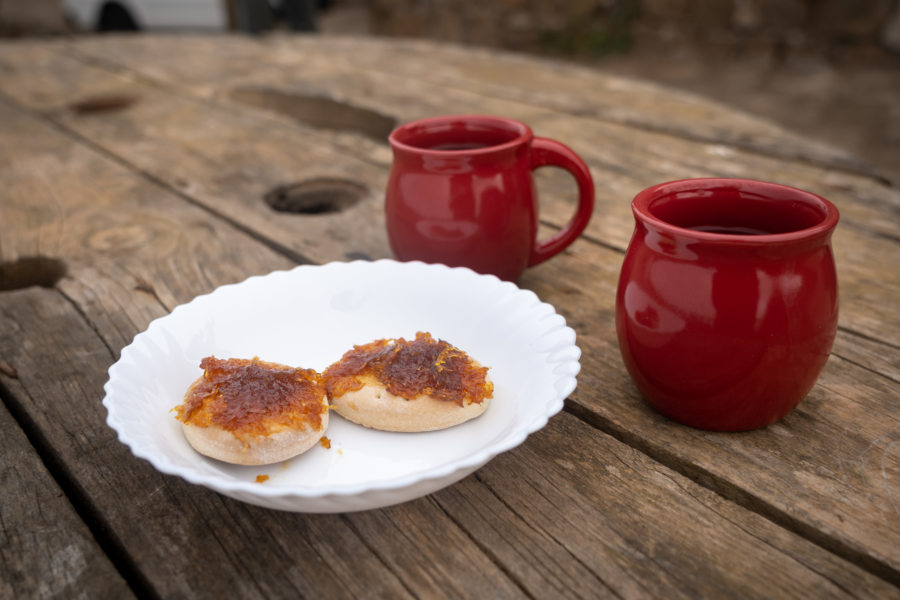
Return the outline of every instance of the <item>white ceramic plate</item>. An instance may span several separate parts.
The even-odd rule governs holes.
[[[468,475],[498,454],[516,446],[562,408],[564,399],[575,389],[580,355],[573,331],[551,305],[544,303],[532,292],[467,269],[385,260],[306,266],[250,278],[199,297],[155,321],[122,350],[120,359],[110,369],[103,402],[109,412],[107,422],[135,455],[151,462],[157,469],[246,502],[272,508],[302,512],[342,512],[370,509],[402,502],[434,492]],[[421,330],[457,346],[489,368],[495,395],[483,416],[447,430],[425,433],[390,433],[362,428],[333,413],[327,433],[331,449],[318,445],[302,455],[279,464],[251,467],[230,465],[201,456],[187,444],[171,409],[181,402],[188,385],[202,374],[199,363],[204,356],[260,359],[322,371],[354,345],[392,336],[412,339]],[[256,483],[257,475],[269,476],[263,483]]]

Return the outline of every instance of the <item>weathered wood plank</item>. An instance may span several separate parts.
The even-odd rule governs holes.
[[[891,507],[896,459],[890,452],[896,420],[889,383],[850,367],[830,368],[810,399],[780,427],[741,436],[717,436],[676,427],[653,414],[641,403],[620,366],[612,326],[611,304],[621,253],[588,249],[583,240],[562,257],[527,274],[523,283],[560,308],[580,334],[585,352],[583,382],[573,398],[583,417],[725,493],[890,577],[896,567],[896,540]],[[386,254],[378,198],[371,198],[337,216],[273,219],[268,209],[252,202],[266,190],[324,162],[337,173],[360,173],[373,190],[384,177],[385,158],[357,135],[339,136],[249,110],[231,101],[211,102],[219,88],[207,88],[204,95],[177,97],[169,90],[130,78],[128,72],[113,72],[114,91],[140,91],[141,101],[122,112],[92,115],[57,111],[47,115],[86,143],[96,144],[136,169],[182,195],[181,201],[202,204],[274,244],[318,262],[342,257],[347,249],[375,257]],[[144,273],[148,266],[94,257],[102,250],[135,252],[122,241],[130,236],[116,217],[105,217],[113,242],[102,236],[76,263],[82,268],[60,286],[86,312],[115,350],[152,315],[192,296],[198,289],[235,276],[227,265],[213,278],[187,258],[201,251],[183,242],[164,242],[174,249],[161,273],[174,279]],[[894,320],[883,291],[871,286],[880,262],[896,248],[890,237],[869,238],[864,235],[870,216],[857,212],[858,231],[844,234],[848,256],[860,256],[850,270],[876,306],[850,305],[849,315],[860,323],[868,317],[875,354],[883,354],[885,368],[896,368],[896,352],[877,340]],[[605,241],[618,231],[620,249],[631,227],[626,203],[618,199],[644,185],[627,162],[640,156],[644,144],[636,144],[614,163],[616,152],[587,156],[618,188],[606,197],[620,219],[617,227],[596,218],[590,234]],[[65,106],[67,96],[46,94],[20,85],[3,91],[37,108]],[[516,109],[563,139],[573,126],[557,115],[542,116],[528,107]],[[145,193],[123,176],[120,185],[108,186],[110,199],[125,190],[149,204],[168,194],[151,185]],[[57,58],[50,62],[61,77],[78,80],[84,62]],[[658,159],[651,175],[700,170],[701,160],[684,167]],[[67,181],[53,149],[42,155],[53,181]],[[768,159],[732,153],[718,165],[764,164]],[[681,141],[658,152],[696,156],[697,144]],[[34,163],[29,162],[17,176],[23,195],[33,182]],[[178,208],[158,227],[168,233],[181,231]],[[565,202],[550,203],[547,220],[561,223]],[[845,346],[859,352],[849,333],[840,337],[835,352],[839,358]],[[202,285],[176,276],[182,269],[204,277]],[[638,131],[648,143],[673,144],[671,140]],[[585,123],[591,134],[622,127]],[[362,149],[355,157],[334,149],[350,147],[359,140]],[[851,193],[846,204],[859,212],[867,207]],[[791,481],[798,493],[786,498],[783,481]],[[230,257],[235,264],[249,265],[236,249]],[[407,105],[413,107],[421,87],[411,89]],[[795,167],[812,180],[816,168]],[[223,228],[211,238],[225,246]],[[872,465],[887,464],[880,480]],[[69,181],[76,186],[80,166],[73,169]],[[877,542],[871,556],[865,547],[871,537]],[[859,457],[883,453],[861,466]],[[321,238],[334,232],[343,236],[335,242]],[[848,440],[835,448],[824,443],[836,439]],[[18,131],[7,146],[11,149],[23,135]],[[55,242],[61,248],[76,247],[77,242]],[[859,177],[859,189],[875,189]],[[860,274],[861,265],[869,262],[873,268]],[[879,192],[889,206],[892,195]],[[49,229],[39,218],[34,227]],[[75,217],[76,228],[89,229]],[[264,138],[266,144],[247,144]],[[36,135],[34,144],[47,142]]]
[[[67,277],[58,285],[63,294],[42,287],[0,297],[0,359],[17,371],[23,394],[16,399],[47,441],[48,446],[103,517],[158,595],[240,595],[246,597],[330,595],[422,596],[430,585],[444,586],[458,578],[462,589],[474,594],[486,580],[500,597],[518,596],[518,587],[484,556],[480,549],[435,507],[424,506],[424,518],[457,540],[446,548],[434,537],[411,536],[407,541],[411,558],[439,552],[459,567],[452,573],[437,571],[425,582],[411,576],[415,563],[401,562],[397,573],[384,569],[384,558],[361,542],[356,525],[337,516],[305,517],[252,508],[155,472],[150,465],[133,458],[105,424],[105,412],[100,402],[107,369],[121,346],[147,325],[154,312],[168,312],[167,300],[184,301],[217,285],[289,265],[288,261],[262,244],[96,152],[80,146],[32,118],[0,106],[0,139],[10,135],[33,141],[16,149],[19,168],[41,165],[45,180],[35,179],[35,187],[50,186],[50,197],[65,197],[66,212],[51,212],[33,227],[53,227],[63,217],[66,226],[55,247],[61,256],[73,256]],[[100,196],[86,187],[66,187],[76,173],[102,190],[112,181],[119,181],[118,193]],[[33,202],[20,178],[17,194],[8,198],[6,206]],[[50,147],[67,160],[59,163],[47,160]],[[107,244],[78,244],[101,233]],[[0,222],[0,239],[18,223]],[[69,399],[68,411],[59,412],[59,398]],[[9,174],[0,167],[0,179]],[[31,128],[25,137],[20,128]]]
[[[796,544],[796,537],[756,514],[749,514],[733,503],[658,464],[639,451],[609,437],[589,432],[588,425],[564,413],[514,453],[501,456],[460,485],[434,495],[460,523],[478,532],[505,564],[522,565],[521,554],[540,565],[536,574],[518,570],[513,573],[526,581],[541,575],[547,577],[535,596],[554,597],[568,588],[585,598],[601,595],[620,597],[793,597],[899,595],[898,588],[875,586],[869,591],[862,587],[869,584],[846,577],[832,562],[835,558],[811,543]],[[511,510],[514,518],[497,519],[495,511]],[[806,570],[825,576],[825,580],[806,579]],[[555,512],[559,505],[566,506],[561,519]],[[753,581],[763,582],[759,587],[747,583]]]
[[[587,251],[576,245],[566,258],[527,272],[522,282],[552,304],[562,307],[561,311],[580,334],[579,343],[585,355],[579,386],[571,398],[578,414],[590,422],[744,504],[758,510],[895,581],[900,581],[900,516],[894,502],[900,480],[900,457],[892,445],[900,430],[896,406],[896,380],[840,357],[845,352],[856,357],[860,351],[855,335],[841,333],[819,383],[795,411],[779,423],[762,430],[739,434],[720,434],[696,430],[673,423],[646,406],[623,368],[616,340],[614,313],[615,288],[622,256],[612,252]],[[887,358],[880,363],[896,370],[897,349],[869,340]],[[876,458],[864,459],[875,451]]]
[[[133,68],[154,79],[175,81],[213,88],[219,80],[232,78],[236,72],[283,76],[286,70],[370,73],[386,82],[398,78],[426,82],[437,88],[474,90],[481,94],[577,116],[591,118],[703,142],[721,143],[770,156],[808,161],[872,175],[876,170],[848,153],[794,134],[772,123],[695,96],[649,83],[605,74],[599,70],[525,55],[414,40],[389,40],[327,36],[272,36],[260,39],[199,40],[194,37],[167,36],[163,38],[145,37],[121,51],[115,38],[92,38],[78,42],[77,50],[101,60]],[[196,78],[196,65],[203,64],[208,77]],[[409,60],[410,56],[426,56],[428,60]]]
[[[123,78],[119,85],[146,100],[125,112],[98,119],[62,113],[52,117],[146,172],[184,190],[190,198],[237,221],[241,216],[257,234],[319,262],[342,257],[348,248],[371,257],[387,256],[378,198],[373,197],[338,216],[274,220],[265,207],[246,202],[296,171],[325,159],[339,170],[360,174],[372,189],[383,183],[385,160],[364,150],[354,158],[329,149],[349,142],[287,119],[257,118],[257,113],[232,104],[210,106],[199,100],[216,96],[212,87],[197,97],[179,97],[150,85]],[[891,236],[870,237],[866,231],[877,226],[879,210],[896,204],[896,195],[876,183],[857,176],[828,174],[821,169],[736,152],[705,152],[707,147],[639,131],[633,135],[644,142],[609,147],[588,145],[584,155],[614,188],[600,186],[602,206],[588,235],[624,248],[631,225],[626,199],[648,182],[639,178],[672,176],[683,167],[686,176],[704,174],[793,174],[817,190],[852,185],[836,200],[845,212],[845,222],[835,238],[842,288],[842,335],[835,349],[836,356],[859,354],[859,345],[846,343],[860,332],[869,335],[881,360],[870,365],[879,373],[896,373],[899,358],[894,348],[876,339],[889,340],[897,325],[896,308],[882,300],[900,289],[896,273],[883,270],[883,258],[898,252]],[[580,391],[573,397],[615,433],[638,435],[649,452],[668,456],[686,470],[699,461],[709,473],[722,478],[721,487],[744,490],[749,502],[763,502],[783,518],[794,512],[779,494],[778,480],[796,479],[794,458],[810,444],[802,434],[782,440],[781,461],[768,461],[768,440],[732,446],[730,442],[698,451],[697,442],[703,433],[674,434],[674,438],[658,440],[657,420],[649,419],[620,366],[612,323],[612,303],[621,254],[582,249],[581,241],[566,256],[527,274],[523,284],[561,308],[590,348],[584,369],[603,383],[594,389],[614,390],[618,405],[594,393]],[[847,525],[835,517],[828,534],[833,544],[848,544],[858,552],[871,532],[881,535],[883,546],[874,562],[897,564],[897,558],[884,550],[896,541],[874,515],[890,506],[890,487],[871,497],[862,486],[854,492],[860,474],[853,475],[838,496],[832,487],[816,484],[816,470],[834,471],[834,460],[852,465],[869,444],[889,433],[896,419],[889,407],[889,389],[865,390],[862,403],[849,394],[842,401],[843,416],[835,425],[817,403],[807,402],[797,414],[814,423],[804,435],[829,440],[843,424],[864,431],[836,453],[822,447],[823,454],[801,464],[797,496],[791,499],[805,507],[793,526],[819,527],[815,509],[823,504],[842,505],[848,493],[858,505]],[[533,113],[542,127],[564,139],[575,139],[580,126],[558,115]],[[586,122],[579,124],[588,138],[614,130],[625,141],[619,126]],[[565,201],[551,201],[544,217],[559,224],[566,213]],[[713,470],[711,460],[721,452],[734,454]],[[63,58],[72,70],[100,68]],[[14,91],[26,102],[35,96],[24,85]],[[235,154],[223,149],[242,144],[254,149]],[[384,109],[390,102],[375,92],[375,108]],[[254,175],[222,177],[231,169]],[[861,190],[883,200],[872,205]],[[657,157],[638,165],[641,154]],[[333,241],[322,240],[322,232],[337,236]],[[587,282],[583,290],[574,282]]]
[[[99,401],[111,357],[105,343],[84,323],[76,309],[57,292],[38,288],[18,293],[16,297],[2,297],[3,314],[0,338],[0,357],[16,367],[26,395],[18,398],[54,451],[123,546],[130,560],[141,568],[153,591],[161,597],[207,597],[236,595],[250,598],[322,594],[339,596],[371,593],[404,597],[406,591],[391,574],[382,573],[379,560],[363,548],[354,534],[338,518],[305,520],[249,507],[156,472],[148,463],[135,459],[105,424],[105,412]],[[345,573],[350,568],[376,574],[367,591]],[[70,398],[69,409],[60,413],[58,398]],[[64,377],[46,378],[48,368]],[[314,568],[297,569],[297,564],[314,564]]]
[[[318,129],[288,116],[273,119],[282,124],[272,136],[272,123],[227,101],[212,110],[206,102],[193,102],[131,79],[125,71],[115,86],[97,87],[92,94],[110,93],[141,98],[141,103],[120,114],[87,117],[62,110],[53,118],[238,223],[242,222],[278,244],[318,261],[358,256],[390,256],[382,227],[356,229],[355,236],[344,233],[358,220],[384,222],[380,204],[391,153],[365,136]],[[900,324],[893,307],[879,298],[900,293],[900,271],[878,269],[883,259],[900,259],[900,217],[900,196],[891,188],[867,178],[688,141],[545,111],[505,100],[488,100],[469,91],[441,90],[432,85],[396,78],[391,85],[379,87],[371,74],[357,73],[351,77],[315,64],[286,69],[288,50],[282,47],[281,58],[259,70],[249,70],[243,60],[231,71],[215,62],[210,74],[200,69],[205,63],[184,60],[177,72],[185,81],[162,79],[157,84],[179,85],[210,101],[232,89],[256,89],[247,85],[281,86],[299,93],[307,86],[323,96],[365,98],[366,107],[399,121],[436,112],[469,111],[488,104],[498,112],[531,121],[539,133],[570,142],[591,165],[598,187],[597,209],[586,235],[625,250],[633,225],[629,203],[638,190],[661,181],[684,177],[735,176],[777,181],[809,189],[832,199],[843,213],[835,241],[842,292],[842,327],[868,336],[900,339]],[[366,186],[366,200],[332,220],[274,214],[257,199],[275,186],[319,176],[345,178],[349,175]],[[72,100],[62,89],[42,87],[44,79],[82,79],[71,74],[104,70],[63,55],[52,60],[53,50],[33,50],[33,69],[46,68],[45,77],[10,82],[7,91],[31,107],[65,106]],[[539,178],[544,220],[560,227],[572,212],[574,186],[564,173]],[[132,67],[159,77],[152,56]],[[327,222],[331,244],[314,230]],[[101,81],[95,73],[83,79]],[[428,98],[415,106],[414,98]]]
[[[386,174],[384,169],[334,148],[329,142],[332,137],[309,130],[286,129],[271,123],[260,130],[260,119],[253,111],[234,112],[189,99],[178,99],[154,87],[119,77],[115,87],[98,87],[90,96],[125,95],[139,99],[125,111],[81,115],[65,108],[69,102],[58,96],[54,101],[55,109],[49,113],[57,123],[90,140],[138,170],[238,225],[256,232],[296,257],[329,255],[331,259],[350,259],[380,244],[380,257],[389,255],[382,227],[358,227],[357,223],[374,218],[383,225],[381,201]],[[362,190],[356,205],[339,213],[308,215],[275,212],[262,200],[266,194],[278,187],[313,180],[330,178],[360,183]],[[0,88],[18,101],[30,101],[37,97],[47,98],[50,91],[27,93],[30,81],[42,81],[43,77],[27,78]],[[84,63],[62,60],[70,69]],[[266,144],[259,143],[259,135],[267,135]],[[56,65],[47,75],[55,78]]]
[[[455,487],[398,507],[349,515],[295,515],[248,506],[155,472],[148,464],[131,458],[102,422],[102,406],[79,401],[78,410],[54,414],[53,392],[63,384],[73,398],[99,397],[103,373],[90,363],[109,352],[95,334],[81,325],[70,304],[52,290],[35,289],[2,299],[5,325],[16,324],[21,335],[0,337],[0,358],[16,365],[31,405],[27,409],[59,450],[77,458],[68,464],[158,594],[209,597],[236,593],[244,597],[303,595],[455,597],[487,594],[495,598],[528,596],[615,597],[654,594],[676,597],[738,593],[747,597],[771,597],[774,584],[782,597],[890,597],[896,588],[758,516],[744,510],[565,414],[557,418],[538,436]],[[64,384],[41,377],[47,367],[70,370]],[[27,356],[10,347],[15,344],[42,349]],[[75,442],[65,441],[60,432],[78,431]],[[72,360],[76,346],[82,360]],[[52,336],[52,347],[40,339]]]
[[[880,301],[883,296],[900,294],[900,272],[879,270],[880,258],[886,256],[900,257],[900,247],[889,241],[900,236],[900,219],[885,218],[900,211],[897,195],[889,188],[861,177],[829,172],[825,170],[722,149],[718,146],[699,145],[641,132],[626,132],[622,128],[552,115],[532,114],[538,128],[560,139],[585,140],[611,140],[606,144],[578,143],[580,151],[594,168],[598,186],[598,209],[587,235],[624,248],[631,230],[631,216],[627,200],[644,186],[666,179],[694,176],[742,176],[788,182],[820,193],[834,200],[843,212],[843,222],[836,238],[843,307],[842,327],[870,336],[881,335],[900,338],[900,321],[891,317],[893,306]],[[572,203],[565,201],[566,186],[572,187],[565,175],[557,174],[550,185],[543,178],[543,189],[549,189],[543,217],[559,226],[568,216]],[[342,86],[331,94],[356,97],[360,85],[377,89],[373,83],[359,84],[359,78],[349,79],[334,76],[330,70],[304,72],[304,81],[316,80],[315,87],[324,93],[330,84]],[[274,84],[290,75],[270,67],[265,74],[252,72],[252,81]],[[397,104],[394,96],[383,97],[377,90],[368,96],[374,107],[385,112]],[[447,92],[442,97],[444,111],[460,101],[461,96]],[[241,70],[230,74],[220,85],[242,85]],[[373,173],[372,190],[383,186],[381,173]],[[407,97],[438,96],[433,88],[416,94],[407,93]],[[361,156],[377,156],[377,161],[386,166],[383,155],[362,150]],[[880,232],[887,239],[869,242],[871,231]],[[128,146],[123,140],[114,147],[116,152],[128,153]],[[348,162],[339,162],[342,168],[356,173],[356,167]],[[165,173],[167,165],[148,165],[156,172]],[[376,205],[368,218],[381,219],[381,214]],[[388,255],[383,242],[375,256]],[[335,235],[334,239],[346,245],[347,239]],[[70,124],[76,128],[83,124],[73,119]],[[506,103],[507,110],[522,110]],[[246,130],[248,138],[260,135]],[[348,82],[358,87],[346,89]],[[163,98],[153,103],[165,105]],[[198,79],[203,73],[191,72]],[[107,136],[102,143],[112,143]],[[207,145],[216,146],[213,138]]]
[[[807,161],[872,174],[876,169],[846,152],[792,133],[773,123],[747,114],[737,114],[729,107],[692,94],[664,87],[654,83],[605,74],[602,70],[512,53],[411,40],[398,43],[356,38],[325,40],[346,62],[358,68],[422,79],[441,87],[471,89],[493,96],[535,105],[572,115],[597,119],[702,142],[720,143],[768,156]],[[271,43],[279,47],[296,47],[297,43],[287,38],[274,38]],[[430,62],[402,60],[411,53],[428,53]],[[303,40],[308,48],[322,44],[316,40]]]
[[[5,406],[0,405],[0,431],[4,432],[0,446],[0,585],[0,598],[39,598],[76,597],[85,590],[91,590],[96,597],[128,598],[134,596],[127,584],[92,536],[89,530],[45,467],[36,451]],[[14,378],[0,374],[0,385],[15,392],[3,392],[4,402],[10,402],[26,393]]]
[[[66,197],[67,234],[57,242],[60,255],[77,251],[77,240],[92,239],[94,217],[106,215],[109,245],[86,244],[61,287],[80,310],[55,291],[37,289],[2,298],[6,333],[0,340],[0,356],[19,371],[29,413],[104,515],[160,595],[195,593],[209,596],[229,591],[250,597],[301,593],[416,595],[470,595],[479,591],[498,597],[567,589],[539,557],[502,567],[523,572],[518,583],[502,575],[478,525],[464,508],[483,497],[504,499],[494,505],[499,523],[516,521],[518,531],[506,540],[515,547],[537,538],[570,572],[579,572],[583,561],[591,577],[582,594],[638,592],[649,585],[630,572],[656,573],[655,539],[641,533],[648,520],[659,529],[696,516],[679,508],[690,504],[682,489],[723,501],[629,449],[564,416],[553,423],[546,443],[556,446],[562,438],[575,445],[573,431],[602,440],[586,443],[580,456],[569,456],[578,472],[590,472],[598,454],[610,447],[638,462],[625,478],[642,495],[654,488],[677,513],[648,513],[632,521],[612,509],[633,511],[622,496],[605,499],[604,524],[583,534],[576,543],[522,526],[523,507],[510,516],[508,504],[525,500],[513,473],[548,473],[528,482],[541,488],[541,518],[564,524],[571,497],[583,512],[608,488],[601,479],[570,483],[566,470],[558,471],[553,452],[533,450],[521,465],[511,453],[504,464],[488,472],[491,482],[468,481],[465,488],[399,507],[344,517],[289,515],[246,506],[155,472],[148,465],[130,458],[103,423],[103,411],[97,402],[107,366],[121,338],[144,327],[150,315],[128,314],[127,304],[148,294],[116,280],[121,272],[131,273],[133,282],[151,280],[164,298],[176,300],[184,294],[203,291],[219,277],[193,278],[195,265],[208,265],[212,257],[227,255],[215,272],[224,278],[280,265],[283,260],[218,220],[140,177],[120,175],[121,187],[92,210],[93,195],[77,189]],[[710,510],[699,524],[705,556],[714,557],[718,547],[734,543],[748,552],[768,554],[770,546],[745,532],[759,526],[781,541],[796,562],[764,561],[761,566],[828,596],[841,592],[829,579],[859,581],[864,591],[890,591],[881,581],[734,506],[725,522]],[[56,195],[80,169],[88,172],[99,183],[126,169],[7,108],[5,121],[30,129],[35,160],[46,169],[47,183]],[[674,593],[674,586],[752,590],[764,596],[770,590],[761,577],[745,582],[746,571],[710,579],[710,569],[694,572],[695,556],[673,551],[667,558],[673,570],[656,576],[652,588]],[[166,226],[146,225],[151,232],[168,229],[170,236],[146,236],[142,219],[135,218],[129,236],[115,235],[120,214],[141,215],[148,197]],[[58,415],[51,400],[63,393],[79,401],[79,410]],[[680,483],[668,490],[645,478],[648,465]],[[598,556],[590,551],[614,525],[620,533],[609,550]],[[808,562],[807,553],[826,566],[826,577],[797,563]],[[68,162],[55,166],[45,158],[54,147]],[[41,377],[47,366],[66,372],[62,380]],[[24,178],[13,200],[19,205],[26,200]],[[28,147],[19,149],[19,161],[28,164]],[[84,323],[81,313],[91,318],[99,336]],[[731,519],[750,521],[736,529],[727,525]],[[116,264],[103,258],[112,249]],[[124,243],[135,237],[150,243]],[[193,235],[201,222],[204,236]],[[58,220],[60,212],[43,217]]]

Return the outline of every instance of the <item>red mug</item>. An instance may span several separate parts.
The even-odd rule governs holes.
[[[573,151],[559,142],[535,136],[527,125],[510,119],[477,115],[432,117],[405,124],[394,130],[389,136],[394,158],[387,185],[385,207],[388,238],[395,257],[403,261],[412,260],[468,267],[479,273],[495,275],[504,280],[516,281],[526,268],[547,260],[572,243],[584,230],[593,212],[594,188],[589,169]],[[538,206],[532,171],[541,166],[555,166],[568,170],[575,178],[579,191],[579,202],[574,216],[565,227],[545,241],[537,241]]]
[[[738,179],[695,179],[660,184],[640,192],[631,202],[636,224],[620,274],[616,302],[616,326],[620,350],[628,371],[644,398],[661,413],[681,423],[703,429],[722,431],[752,430],[774,423],[793,410],[812,388],[828,358],[836,332],[838,316],[838,286],[830,239],[840,215],[828,200],[806,191],[771,183]]]

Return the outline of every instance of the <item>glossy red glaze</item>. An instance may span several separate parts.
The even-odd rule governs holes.
[[[645,399],[663,414],[679,422],[699,428],[723,431],[749,430],[770,425],[789,413],[811,390],[828,357],[835,336],[838,316],[838,289],[830,238],[839,218],[837,209],[825,199],[801,190],[770,183],[736,179],[699,179],[664,183],[638,193],[632,204],[636,225],[620,275],[616,303],[616,322],[619,345],[626,367]],[[754,230],[768,232],[760,235],[716,233],[693,230],[692,227]]]
[[[406,124],[395,130],[389,139],[395,156],[386,191],[386,225],[392,250],[398,259],[469,267],[478,272],[492,274],[506,280],[516,281],[525,269],[552,257],[574,241],[585,228],[593,212],[594,190],[589,169],[574,152],[562,144],[545,138],[536,138],[526,124],[504,118],[474,115],[429,118]],[[537,241],[538,207],[532,171],[541,166],[556,166],[571,171],[579,187],[579,203],[574,217],[564,228],[546,241]]]

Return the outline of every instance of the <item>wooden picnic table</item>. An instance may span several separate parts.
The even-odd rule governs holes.
[[[417,41],[318,36],[139,35],[0,42],[0,395],[0,597],[424,597],[900,598],[900,191],[859,159],[725,106],[651,84],[538,58]],[[108,369],[134,336],[178,305],[221,285],[301,264],[390,258],[382,207],[391,155],[385,136],[400,122],[448,113],[495,113],[528,122],[538,135],[562,140],[587,160],[597,186],[597,208],[585,234],[563,254],[528,271],[518,283],[554,306],[576,332],[582,353],[578,387],[544,428],[463,480],[429,496],[386,508],[341,514],[302,514],[255,507],[157,471],[116,439],[101,402]],[[833,239],[842,296],[839,328],[832,354],[816,386],[793,414],[766,429],[738,434],[709,433],[675,424],[647,408],[624,370],[613,328],[617,274],[633,227],[630,202],[637,191],[661,181],[704,176],[734,176],[781,182],[818,193],[835,202],[843,218]],[[574,207],[575,185],[565,173],[540,170],[542,236],[562,227]],[[275,211],[266,197],[298,208],[314,197],[312,213]]]

